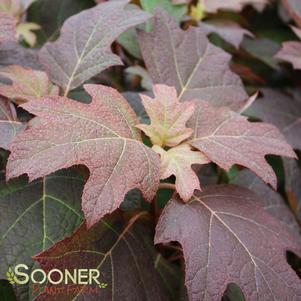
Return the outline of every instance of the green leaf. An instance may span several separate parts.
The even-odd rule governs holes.
[[[169,0],[140,0],[142,8],[146,11],[153,13],[157,7],[161,7],[162,8],[170,14],[178,23],[180,22],[187,11],[187,6],[185,5],[175,5]]]
[[[27,264],[31,269],[34,263],[31,257],[39,252],[43,251],[53,244],[72,232],[83,220],[81,210],[80,201],[83,185],[83,180],[75,172],[67,171],[63,171],[49,176],[37,181],[28,184],[25,177],[7,184],[2,183],[0,187],[0,252],[1,256],[0,263],[0,271],[8,271],[7,275],[12,281],[14,277],[12,267],[18,264]],[[22,288],[18,288],[18,294],[23,296],[19,299],[28,301],[29,289],[28,285],[23,285]]]

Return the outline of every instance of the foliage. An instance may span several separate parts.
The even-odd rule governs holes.
[[[300,79],[301,59],[301,2],[294,0],[273,1],[263,0],[173,0],[139,1],[117,0],[100,1],[84,0],[65,1],[41,0],[0,0],[0,294],[8,300],[53,300],[163,300],[183,301],[222,300],[301,300],[300,272],[301,172],[300,168],[301,102]],[[92,269],[101,275],[99,284],[76,283],[71,291],[62,289],[53,296],[57,284],[48,282],[37,289],[33,281],[20,285],[14,267],[19,264],[26,264],[30,271],[40,267],[46,272],[53,270]]]

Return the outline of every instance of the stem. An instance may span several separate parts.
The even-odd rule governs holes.
[[[176,190],[176,188],[175,184],[169,183],[160,183],[159,185],[159,189],[167,189]]]

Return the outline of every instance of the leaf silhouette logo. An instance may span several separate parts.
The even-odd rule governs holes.
[[[16,280],[15,275],[12,268],[10,266],[8,270],[6,273],[7,279],[12,285],[16,283]]]

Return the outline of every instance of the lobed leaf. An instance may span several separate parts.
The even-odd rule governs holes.
[[[147,113],[151,121],[151,125],[139,124],[137,127],[145,132],[146,135],[149,136],[154,145],[163,146],[176,146],[191,136],[193,130],[186,127],[186,123],[193,114],[195,106],[193,102],[189,102],[181,103],[179,102],[175,88],[164,85],[155,85],[153,88],[154,98],[141,94],[142,102]]]
[[[245,189],[230,185],[207,186],[202,193],[196,193],[189,203],[184,204],[178,197],[174,197],[164,209],[157,226],[155,239],[155,243],[166,243],[172,241],[178,241],[182,246],[186,264],[186,284],[190,301],[197,301],[206,300],[215,301],[220,300],[229,283],[235,283],[240,286],[247,300],[299,300],[301,296],[300,280],[286,260],[285,252],[288,248],[294,250],[299,247],[294,240],[279,222],[257,205],[256,196],[251,192]]]
[[[70,234],[82,222],[83,218],[80,206],[80,197],[84,184],[83,179],[74,172],[68,171],[57,173],[36,181],[29,184],[24,177],[10,182],[7,184],[1,182],[0,189],[0,270],[5,271],[11,266],[15,266],[20,263],[28,265],[31,271],[34,267],[34,261],[30,258],[34,255],[45,250],[61,239]],[[16,287],[16,289],[19,301],[31,300],[31,284]]]
[[[154,29],[152,33],[148,33],[140,31],[138,37],[145,63],[154,83],[160,83],[175,87],[177,91],[179,100],[188,100],[197,99],[211,102],[217,106],[223,106],[227,105],[236,110],[241,108],[248,97],[244,89],[240,78],[230,70],[228,64],[230,60],[230,55],[210,43],[202,29],[190,27],[186,32],[179,28],[174,20],[166,13],[162,10],[157,10],[154,23]]]
[[[216,108],[205,102],[199,102],[198,107],[193,117],[188,124],[194,131],[194,135],[189,142],[192,146],[196,148],[206,155],[209,159],[224,169],[229,170],[232,165],[237,164],[247,167],[254,172],[266,182],[270,184],[276,189],[277,183],[277,178],[272,168],[265,160],[266,155],[271,154],[292,157],[296,156],[290,145],[286,142],[284,137],[277,128],[270,124],[253,122],[249,122],[246,117],[240,115],[227,108]]]
[[[275,90],[265,88],[260,91],[263,93],[263,97],[254,102],[250,108],[245,112],[249,115],[262,120],[269,123],[273,124],[279,128],[293,148],[297,149],[301,149],[301,143],[300,139],[301,135],[301,101],[298,99],[290,97],[289,96]]]
[[[0,83],[0,94],[17,102],[18,103],[26,102],[34,99],[49,95],[58,95],[59,91],[58,87],[52,84],[49,79],[47,74],[45,72],[24,68],[15,64],[10,66],[0,67],[0,76],[9,79],[13,85]]]
[[[161,179],[165,179],[173,175],[176,177],[176,189],[179,194],[184,201],[188,201],[192,197],[194,190],[201,190],[199,180],[196,174],[192,169],[191,165],[196,164],[202,165],[211,162],[200,152],[191,150],[191,147],[187,144],[182,144],[177,146],[166,151],[159,146],[156,145],[152,147],[156,152],[160,154],[161,158]]]
[[[41,63],[49,75],[52,81],[66,90],[65,96],[72,89],[76,88],[90,78],[96,75],[105,69],[113,65],[121,64],[121,60],[117,55],[113,54],[110,47],[113,41],[123,32],[132,27],[145,21],[149,18],[148,14],[136,8],[126,8],[127,0],[122,0],[118,1],[112,1],[103,3],[69,18],[63,25],[59,39],[54,42],[49,42],[45,44],[41,50],[39,55]]]
[[[99,270],[101,276],[98,278],[100,282],[106,284],[103,288],[98,286],[94,283],[88,287],[94,291],[87,290],[87,285],[71,285],[75,288],[68,293],[66,289],[62,294],[57,294],[56,301],[87,300],[131,300],[135,301],[146,300],[153,300],[164,301],[168,300],[160,275],[157,270],[160,258],[150,244],[150,235],[148,230],[140,223],[132,221],[126,226],[110,217],[102,220],[88,231],[84,224],[75,232],[69,237],[61,241],[48,250],[35,256],[34,259],[40,264],[43,269],[47,271],[58,267],[62,270],[67,269],[95,269]],[[45,290],[36,299],[36,301],[49,300],[49,293]],[[50,282],[46,287],[51,288]]]
[[[18,136],[11,145],[11,153],[7,167],[7,180],[27,172],[29,179],[33,180],[51,173],[57,170],[80,164],[88,166],[90,172],[90,177],[84,188],[82,207],[89,227],[96,223],[102,216],[117,209],[123,200],[126,193],[133,188],[139,188],[147,200],[151,200],[158,189],[160,161],[157,154],[141,142],[140,132],[135,126],[139,121],[125,99],[114,89],[99,85],[88,85],[84,87],[92,98],[92,102],[88,104],[79,103],[64,97],[53,96],[23,104],[22,107],[38,117],[39,122]]]

